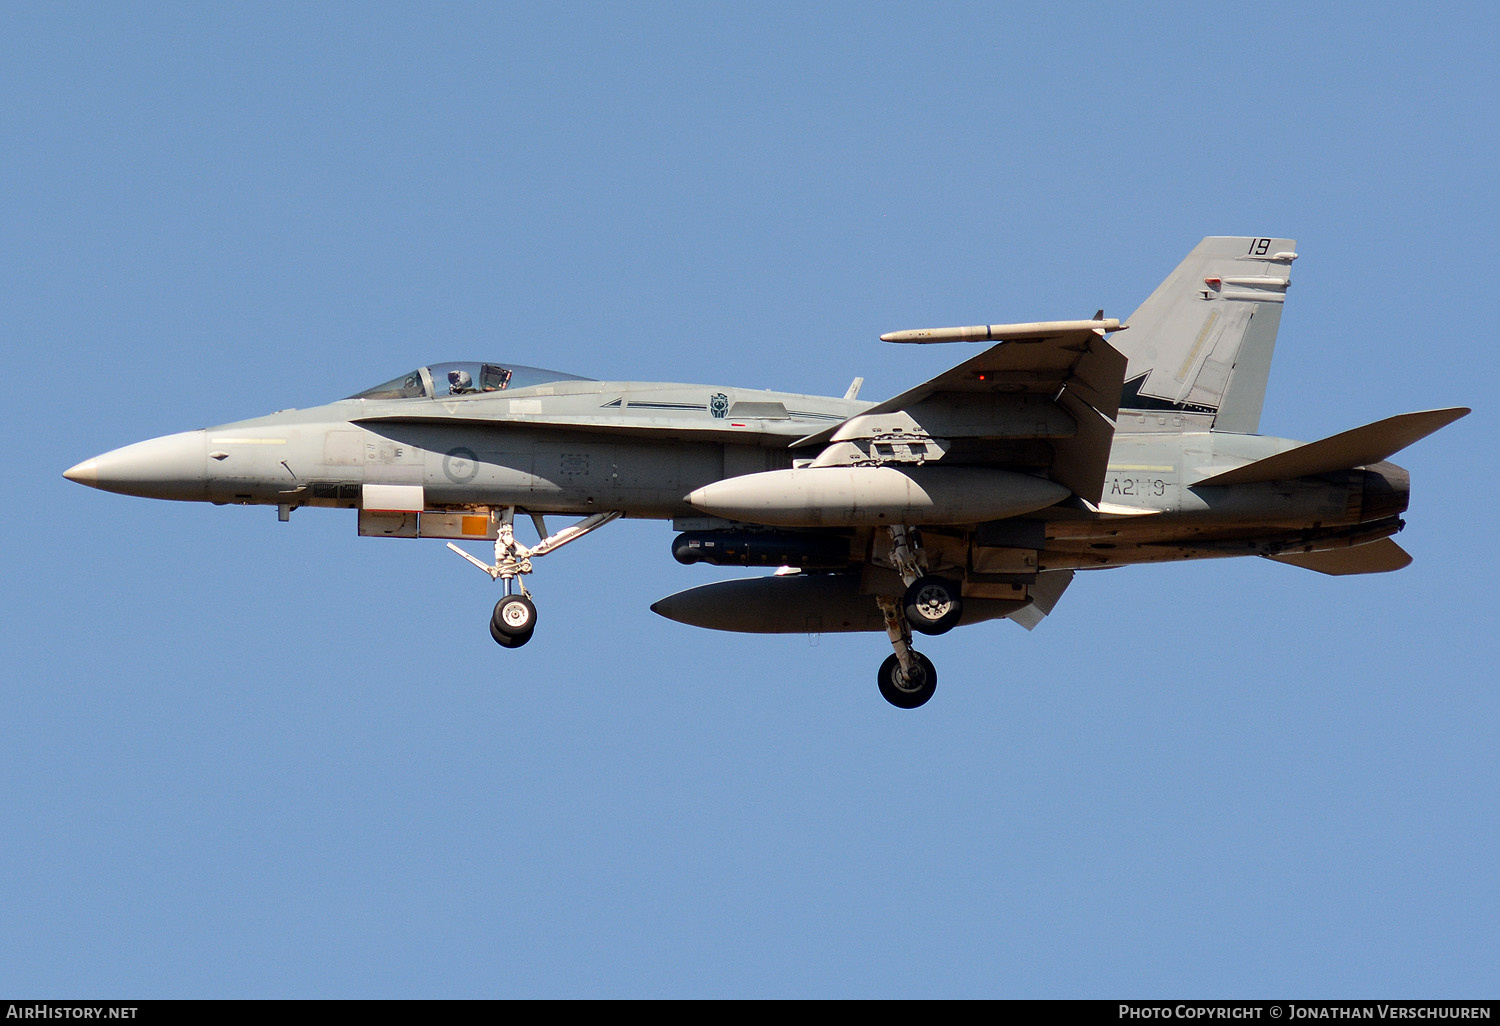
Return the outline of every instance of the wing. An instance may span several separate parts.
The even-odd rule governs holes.
[[[881,338],[896,342],[994,341],[999,343],[948,371],[840,423],[794,442],[793,449],[816,450],[815,467],[890,462],[992,467],[1045,475],[1092,503],[1100,501],[1127,359],[1106,340],[1105,333],[1121,329],[1118,320],[1097,319],[896,332]]]

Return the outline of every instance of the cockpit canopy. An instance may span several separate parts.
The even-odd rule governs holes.
[[[348,399],[381,399],[436,398],[512,390],[558,381],[586,381],[591,379],[556,371],[521,365],[471,362],[446,362],[423,367],[387,382],[354,394]]]

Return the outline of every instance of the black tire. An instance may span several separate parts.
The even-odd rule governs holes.
[[[532,638],[532,633],[528,632],[517,636],[508,635],[500,631],[492,621],[490,625],[490,632],[493,639],[496,643],[505,648],[517,648],[527,643]]]
[[[894,653],[882,664],[878,676],[879,689],[883,697],[894,706],[904,709],[913,709],[925,704],[932,696],[936,688],[937,678],[935,667],[927,657],[914,651],[913,654],[921,681],[900,680],[900,661]]]
[[[913,630],[929,635],[942,635],[957,625],[962,615],[962,602],[960,586],[951,580],[934,576],[927,576],[919,579],[908,588],[903,599],[904,615]]]
[[[495,630],[510,637],[529,636],[535,629],[537,616],[534,604],[523,595],[508,595],[497,602],[492,615],[491,624]]]

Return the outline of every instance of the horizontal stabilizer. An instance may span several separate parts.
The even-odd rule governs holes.
[[[1399,415],[1312,442],[1196,482],[1194,486],[1223,486],[1292,479],[1340,471],[1381,462],[1408,446],[1471,412],[1468,408],[1450,408]]]
[[[1353,575],[1392,572],[1404,568],[1412,562],[1412,557],[1394,541],[1388,538],[1359,546],[1303,553],[1294,553],[1265,557],[1275,561],[1334,576]]]

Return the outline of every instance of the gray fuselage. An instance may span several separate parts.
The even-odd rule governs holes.
[[[587,514],[610,510],[640,518],[704,520],[685,498],[691,491],[731,477],[791,467],[807,454],[790,445],[871,406],[854,400],[704,385],[567,380],[510,391],[432,398],[352,399],[154,439],[105,454],[84,465],[85,484],[130,494],[218,503],[359,508],[365,485],[421,486],[424,508],[451,512],[513,506],[532,513]],[[1271,554],[1328,537],[1365,541],[1395,533],[1407,498],[1407,475],[1392,464],[1299,480],[1199,488],[1194,481],[1299,445],[1286,439],[1211,431],[1188,416],[1124,410],[1118,419],[1100,504],[1071,500],[1012,523],[934,525],[924,531],[943,566],[971,568],[971,547],[1036,550],[1039,570],[1074,569],[1212,556]],[[869,529],[855,529],[850,558],[868,546]],[[917,460],[936,471],[963,458],[956,459]],[[902,453],[894,465],[911,466],[911,453]]]

